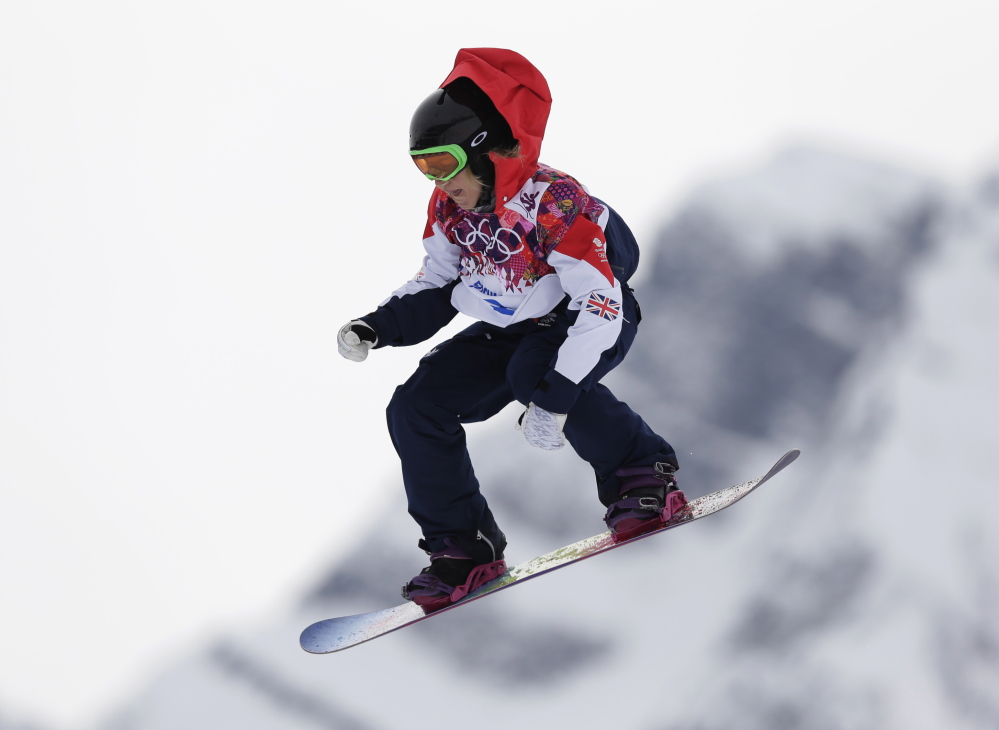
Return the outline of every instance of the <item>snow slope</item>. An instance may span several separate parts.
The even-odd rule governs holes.
[[[299,630],[316,619],[398,603],[398,586],[424,564],[401,497],[376,516],[353,554],[335,563],[309,596],[259,631],[226,636],[169,669],[104,726],[105,730],[437,727],[473,719],[477,728],[605,726],[670,730],[918,728],[999,728],[999,574],[995,531],[999,500],[992,468],[999,359],[999,177],[961,195],[906,171],[817,150],[791,149],[762,169],[703,187],[677,212],[647,252],[639,294],[646,318],[630,359],[609,382],[678,448],[681,484],[692,497],[755,476],[789,447],[802,447],[803,458],[752,497],[716,517],[563,571],[342,654],[315,658],[296,648]],[[591,475],[573,454],[530,451],[512,428],[514,409],[469,430],[479,476],[510,542],[507,558],[515,563],[603,529]]]

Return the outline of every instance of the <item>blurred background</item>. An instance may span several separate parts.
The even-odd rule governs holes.
[[[439,725],[441,708],[487,727],[560,723],[648,728],[999,728],[999,588],[993,419],[999,405],[999,130],[993,2],[761,2],[641,3],[505,4],[500,7],[296,2],[38,2],[0,5],[0,728],[379,728]],[[446,77],[459,47],[504,46],[525,54],[547,77],[555,100],[541,159],[574,175],[625,216],[644,246],[636,287],[647,317],[631,357],[609,382],[678,448],[681,486],[693,497],[760,474],[788,447],[802,447],[803,458],[758,495],[719,516],[340,655],[311,658],[297,648],[298,631],[313,620],[395,604],[399,585],[424,564],[402,501],[397,462],[383,425],[383,406],[429,346],[378,352],[361,366],[337,357],[336,328],[372,308],[418,269],[428,187],[405,154],[411,110]],[[513,409],[469,431],[481,479],[511,543],[507,558],[516,563],[604,529],[590,474],[571,453],[532,453],[512,430]]]

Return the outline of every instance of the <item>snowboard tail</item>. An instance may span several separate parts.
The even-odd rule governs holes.
[[[426,613],[415,603],[409,602],[387,609],[350,616],[327,619],[310,625],[301,634],[300,645],[307,652],[317,654],[331,653],[355,646],[421,621],[435,617],[495,592],[613,549],[644,539],[717,512],[737,502],[792,463],[801,454],[797,448],[785,453],[763,476],[701,497],[689,502],[659,529],[641,534],[631,539],[615,542],[610,532],[602,533],[525,562],[483,585],[460,600],[430,613]]]

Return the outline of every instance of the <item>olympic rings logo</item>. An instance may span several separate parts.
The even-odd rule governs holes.
[[[500,227],[494,232],[489,228],[487,220],[482,220],[463,237],[458,231],[455,232],[460,244],[465,248],[476,253],[487,253],[494,262],[500,264],[505,262],[524,249],[524,243],[522,237],[515,231],[511,229]]]

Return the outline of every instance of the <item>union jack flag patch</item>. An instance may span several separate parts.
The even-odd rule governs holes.
[[[615,320],[621,311],[621,305],[608,297],[606,297],[594,292],[591,295],[585,306],[585,311],[591,313],[609,320]]]

